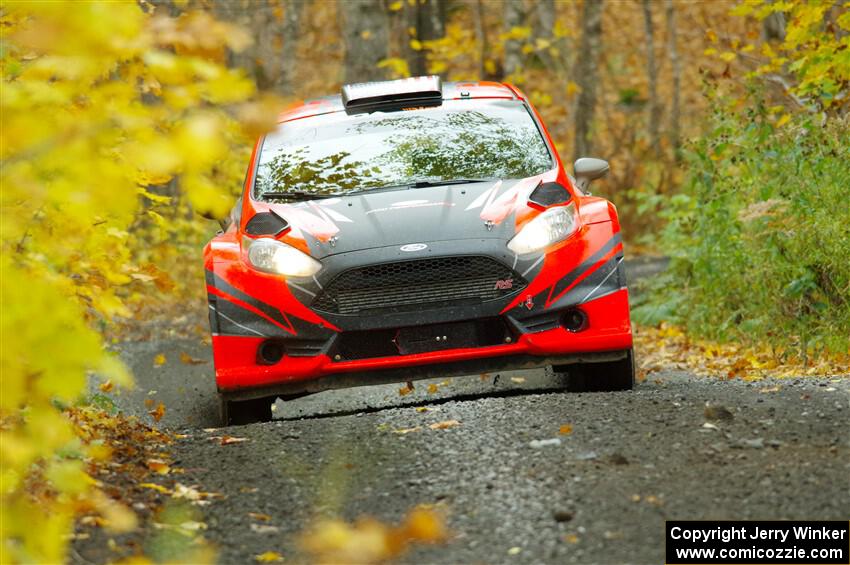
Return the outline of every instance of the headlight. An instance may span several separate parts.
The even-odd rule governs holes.
[[[322,267],[321,263],[304,253],[284,243],[268,238],[259,238],[250,243],[248,249],[248,258],[251,265],[262,271],[289,276],[308,277],[318,272]]]
[[[516,254],[521,255],[539,251],[555,243],[565,239],[575,232],[578,226],[575,215],[575,208],[573,203],[566,206],[560,206],[546,210],[528,223],[508,242],[507,247]]]

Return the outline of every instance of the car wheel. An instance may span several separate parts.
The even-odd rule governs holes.
[[[233,425],[243,425],[261,422],[267,422],[272,420],[272,406],[275,401],[275,397],[266,397],[257,399],[243,400],[229,400],[225,395],[219,394],[220,408],[220,417],[222,425],[226,426]]]
[[[586,363],[569,365],[553,366],[553,370],[556,374],[565,376],[566,390],[572,392],[597,392],[631,390],[634,385],[634,359],[633,350],[629,349],[625,358],[613,362]]]

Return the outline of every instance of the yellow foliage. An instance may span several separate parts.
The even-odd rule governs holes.
[[[850,29],[850,4],[839,5],[829,0],[814,0],[807,2],[769,2],[765,0],[748,0],[732,9],[732,14],[742,16],[753,15],[761,20],[774,13],[784,13],[787,24],[784,40],[774,47],[764,42],[761,52],[770,61],[756,70],[757,74],[784,72],[784,66],[796,76],[797,84],[793,86],[792,93],[811,103],[816,103],[826,109],[833,109],[847,104],[846,92],[850,85],[850,35],[836,32],[824,24],[825,15],[832,9],[838,10],[834,21],[840,29]],[[740,51],[751,51],[753,46],[746,46]]]
[[[224,66],[226,49],[241,50],[250,39],[243,31],[200,12],[173,19],[149,14],[135,2],[18,2],[4,4],[0,20],[3,71],[0,194],[0,287],[2,291],[0,385],[2,536],[0,562],[62,562],[78,499],[86,499],[117,532],[134,527],[136,518],[125,509],[105,502],[76,459],[65,459],[67,452],[95,458],[75,440],[72,425],[56,405],[74,402],[84,391],[89,372],[126,387],[131,382],[126,367],[104,349],[98,329],[130,311],[128,305],[143,298],[139,291],[169,285],[144,260],[162,258],[140,244],[138,228],[159,231],[161,240],[169,237],[170,223],[150,221],[185,213],[188,205],[222,215],[233,201],[220,187],[238,187],[242,164],[235,168],[227,157],[246,145],[233,114],[251,113],[255,86],[241,73]],[[31,473],[39,472],[52,487],[51,494],[36,502],[24,488]]]
[[[383,60],[378,64],[378,68],[385,68],[389,69],[391,78],[407,78],[411,76],[408,63],[405,59],[396,57]]]

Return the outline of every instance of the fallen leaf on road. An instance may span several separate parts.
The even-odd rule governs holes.
[[[537,440],[533,440],[528,443],[531,448],[538,449],[544,447],[554,446],[562,444],[560,438],[548,438],[550,439]]]
[[[452,428],[460,425],[460,422],[456,420],[447,420],[439,422],[428,425],[432,430],[447,429]]]
[[[564,538],[564,539],[567,543],[574,544],[578,543],[579,539],[577,535],[575,534],[567,534]]]
[[[705,422],[702,426],[702,428],[714,430],[718,430],[719,428],[715,425],[711,423],[707,422]]]
[[[262,563],[283,562],[283,556],[279,553],[272,551],[268,551],[261,554],[254,556],[254,560],[258,562]]]
[[[507,553],[510,555],[516,555],[520,553],[521,552],[521,548],[517,546],[515,546],[508,549]]]
[[[107,381],[99,385],[99,388],[101,392],[107,393],[111,392],[113,390],[114,386],[113,382],[111,380],[107,380]]]
[[[159,422],[165,414],[165,405],[160,401],[156,408],[148,412],[154,420],[154,421]]]
[[[641,501],[641,496],[637,494],[635,494],[630,497],[631,501],[636,503]]]
[[[265,524],[258,524],[252,523],[250,526],[251,531],[256,533],[263,534],[278,533],[280,529],[276,526]]]
[[[769,393],[778,392],[781,390],[781,386],[777,385],[775,386],[769,387],[765,387],[759,390],[760,393]]]
[[[421,406],[423,407],[418,407],[414,410],[421,413],[432,411],[439,411],[439,408],[435,407]]]
[[[573,428],[571,424],[563,424],[559,429],[559,434],[564,435],[568,435],[572,433]]]
[[[419,431],[422,429],[420,425],[416,427],[401,429],[399,429],[393,430],[393,433],[404,435],[403,434]]]
[[[526,379],[522,377],[511,377],[510,379],[512,383],[520,384],[525,383]]]
[[[154,366],[159,367],[165,364],[167,359],[165,355],[161,353],[154,357]]]
[[[482,373],[480,376],[480,380],[483,382],[489,380],[490,376],[488,373]]]
[[[158,459],[150,459],[146,461],[146,465],[150,470],[159,474],[168,474],[170,470],[170,466],[163,461]]]
[[[145,408],[150,409],[154,406],[155,402],[155,400],[151,398],[147,398],[144,400],[144,404]]]
[[[262,513],[258,513],[250,512],[247,515],[253,519],[265,522],[267,522],[271,520],[271,516],[267,514]]]
[[[437,384],[433,383],[429,384],[427,389],[428,393],[433,394],[438,392],[438,388]]]
[[[227,435],[223,435],[225,436],[209,438],[212,439],[219,439],[221,445],[226,445],[244,442],[248,440],[248,438],[240,437],[236,437]]]
[[[138,487],[145,488],[155,490],[160,493],[166,494],[170,494],[171,492],[169,489],[161,485],[153,483],[141,483]]]
[[[195,365],[198,364],[203,364],[207,362],[206,360],[202,359],[195,358],[184,352],[181,352],[180,357],[180,361],[185,364]]]
[[[414,388],[411,382],[407,382],[405,386],[398,389],[398,392],[400,396],[405,396],[409,394],[414,391]]]

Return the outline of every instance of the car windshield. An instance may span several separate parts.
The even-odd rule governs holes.
[[[285,192],[298,196],[341,194],[380,188],[465,179],[522,178],[539,174],[553,167],[552,157],[533,119],[523,102],[511,100],[459,100],[445,102],[439,107],[393,112],[349,115],[342,111],[283,123],[265,138],[260,156],[254,194],[256,198],[280,199]]]

